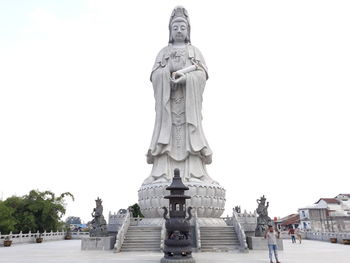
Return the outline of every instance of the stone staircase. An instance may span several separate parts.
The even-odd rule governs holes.
[[[129,227],[122,245],[121,252],[136,251],[160,251],[161,233],[161,227],[141,226],[129,226]]]
[[[240,244],[236,232],[232,226],[216,226],[212,227],[200,227],[201,243],[201,252],[212,252],[237,251],[239,250]]]

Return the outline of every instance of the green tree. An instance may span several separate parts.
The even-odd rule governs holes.
[[[141,211],[140,207],[136,202],[135,204],[129,207],[130,208],[131,208],[133,216],[134,217],[142,217],[142,218],[144,217]]]
[[[37,190],[33,190],[28,193],[30,194],[20,197],[14,196],[7,199],[2,203],[7,207],[13,209],[12,217],[15,219],[14,231],[17,232],[21,231],[25,232],[32,231],[38,231],[42,232],[45,230],[49,231],[51,230],[55,231],[61,229],[64,225],[64,223],[60,221],[66,210],[64,202],[66,196],[70,196],[74,200],[73,196],[70,192],[63,193],[57,197],[53,192],[47,191],[41,192]]]
[[[0,232],[4,233],[8,233],[15,230],[16,221],[14,217],[13,218],[14,209],[5,205],[3,201],[0,201]]]
[[[12,214],[15,219],[16,223],[15,225],[14,232],[18,232],[21,231],[25,232],[37,230],[34,213],[28,209],[27,205],[27,201],[22,197],[13,196],[8,198],[4,201],[5,205],[10,208],[13,209],[13,214]]]

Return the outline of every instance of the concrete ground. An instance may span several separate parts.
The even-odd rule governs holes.
[[[103,263],[107,263],[111,262],[120,263],[138,263],[142,262],[153,263],[159,263],[163,253],[126,252],[122,253],[114,253],[110,251],[80,251],[80,240],[61,241],[56,241],[44,242],[40,244],[20,244],[9,247],[0,247],[0,262],[13,263]],[[284,251],[279,252],[280,261],[283,263],[327,263],[331,262],[342,263],[346,263],[350,262],[350,246],[339,244],[333,244],[325,242],[304,240],[302,244],[293,244],[288,240],[284,240]],[[267,251],[250,251],[246,254],[238,253],[193,253],[196,263],[214,263],[221,262],[225,263],[229,262],[244,263],[269,263]]]

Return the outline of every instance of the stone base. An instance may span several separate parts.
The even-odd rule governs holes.
[[[219,226],[227,226],[226,222],[221,218],[209,218],[199,217],[198,220],[200,227]],[[158,227],[162,227],[164,220],[163,218],[140,218],[136,223],[135,221],[135,225],[142,226]],[[191,222],[191,225],[195,225],[194,224],[193,218],[190,222]],[[130,225],[133,225],[133,222],[131,222]]]
[[[268,246],[267,241],[264,237],[249,237],[248,235],[247,240],[247,244],[249,249],[256,250],[268,250]],[[278,250],[283,250],[283,240],[281,239],[277,239],[277,246]]]
[[[109,236],[107,237],[92,237],[82,238],[81,241],[81,250],[110,250],[114,248],[114,245],[116,241],[116,237],[114,236]]]
[[[197,209],[197,213],[198,217],[215,218],[219,218],[224,211],[225,201],[225,189],[218,184],[212,184],[201,182],[183,182],[190,189],[184,193],[192,197],[186,201],[186,207],[190,206]],[[147,218],[153,218],[162,217],[164,212],[163,207],[168,207],[170,202],[163,197],[169,195],[169,191],[165,189],[171,184],[170,183],[151,183],[142,185],[138,193],[139,204],[143,215]]]
[[[163,257],[160,262],[163,263],[195,263],[195,259],[193,258],[176,259],[168,258],[167,258]]]

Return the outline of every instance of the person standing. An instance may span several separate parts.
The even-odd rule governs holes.
[[[295,229],[292,227],[290,227],[289,230],[288,234],[291,236],[292,242],[292,243],[296,243],[295,233]]]
[[[297,238],[298,239],[300,244],[301,244],[302,240],[301,231],[298,227],[296,230],[296,234]]]
[[[267,239],[268,246],[269,252],[270,263],[273,263],[273,255],[272,255],[273,253],[276,260],[276,263],[282,263],[278,260],[278,256],[277,249],[278,249],[277,244],[277,238],[279,238],[279,231],[275,231],[273,228],[272,224],[269,224],[264,236],[265,239]]]

